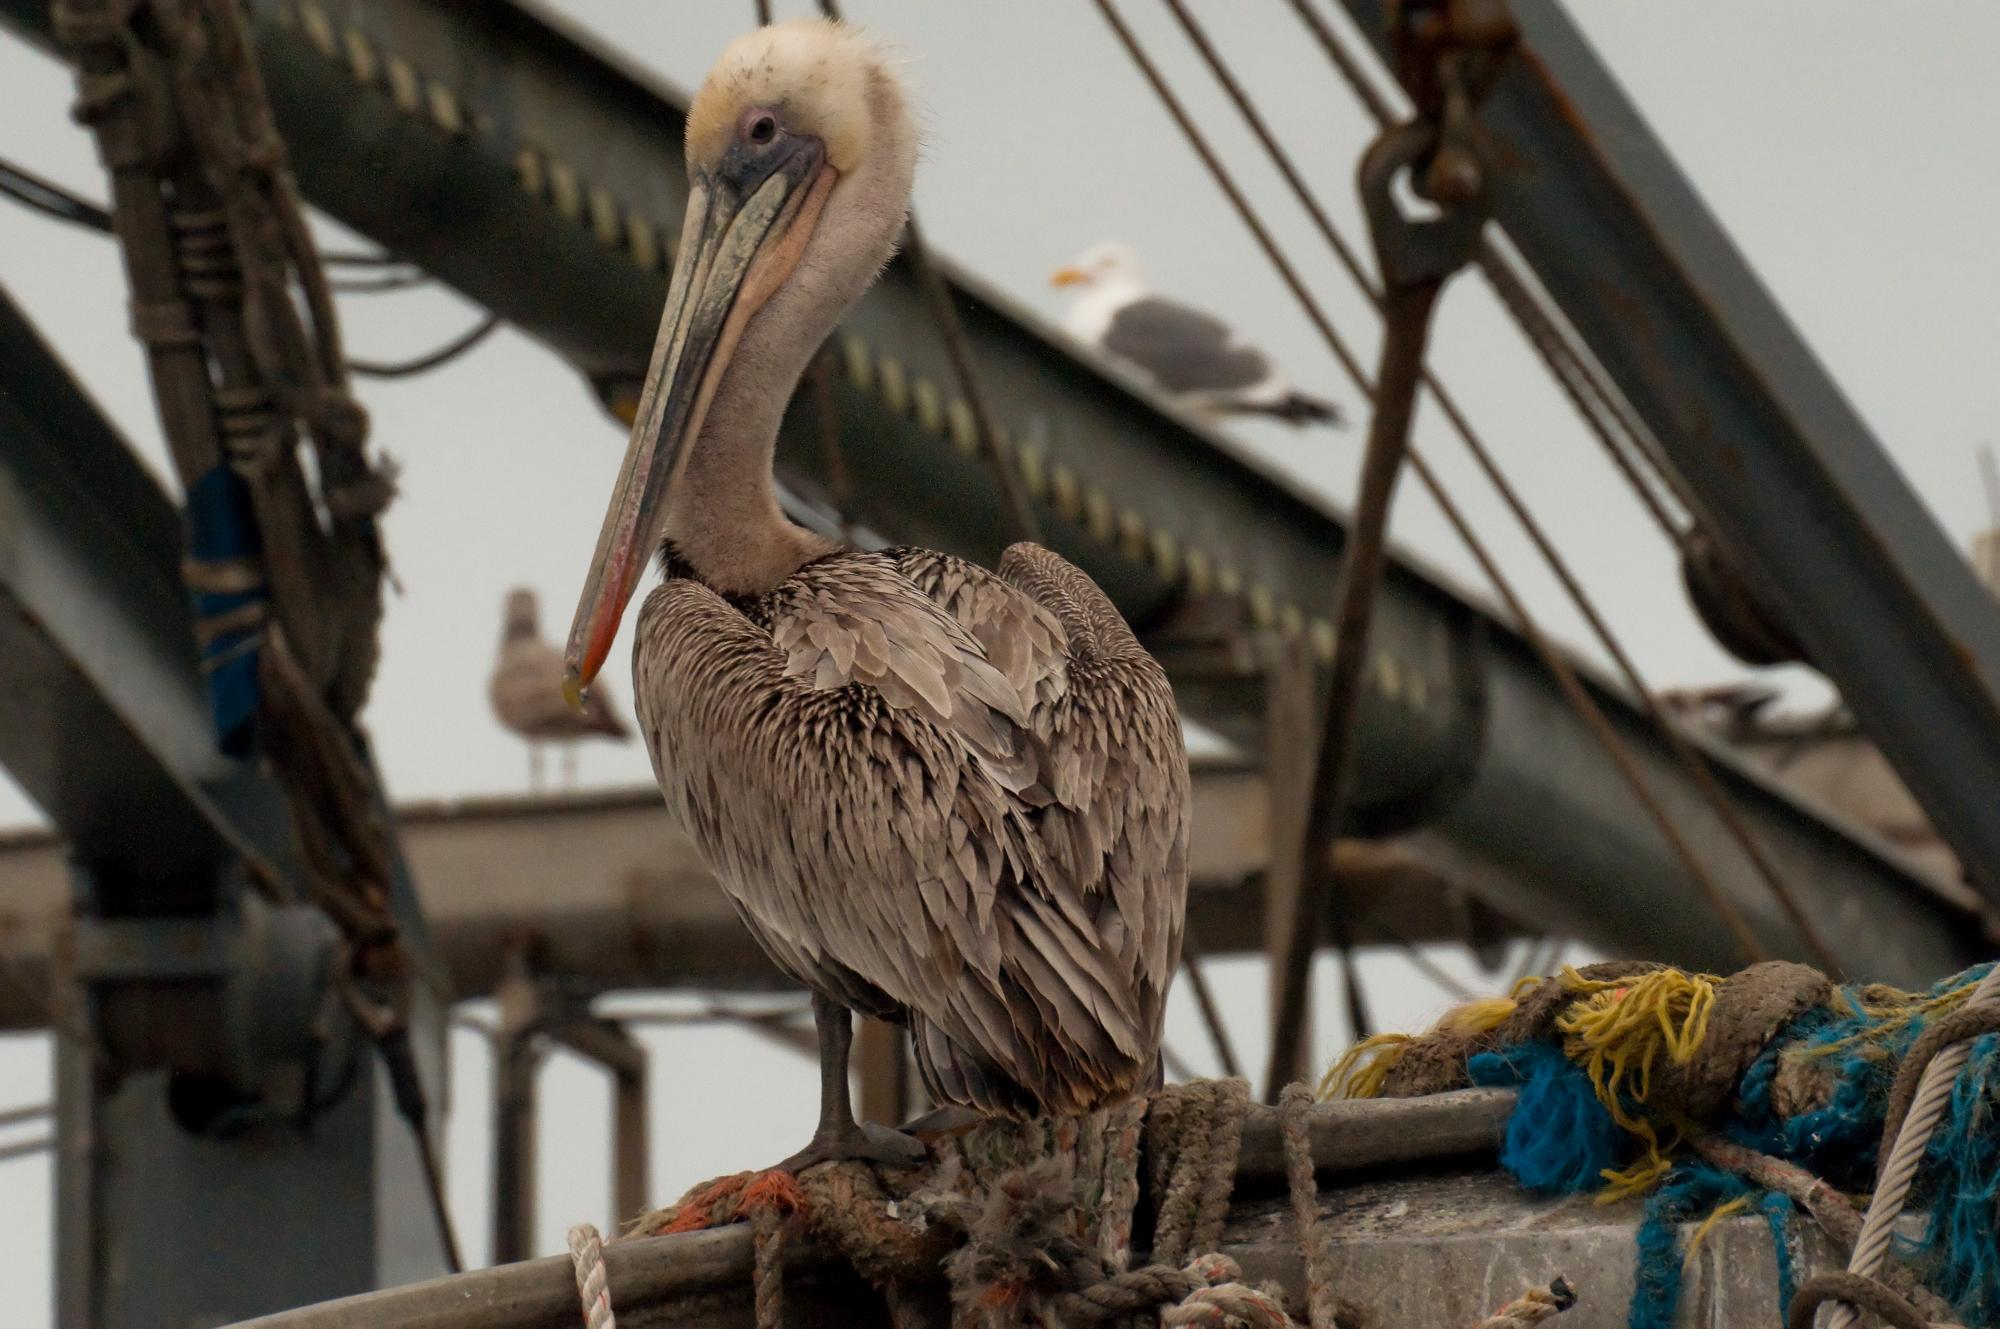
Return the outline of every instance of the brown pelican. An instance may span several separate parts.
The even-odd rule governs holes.
[[[1297,391],[1268,356],[1211,315],[1150,292],[1137,255],[1126,245],[1110,242],[1095,246],[1052,275],[1051,284],[1078,291],[1063,319],[1069,333],[1138,371],[1162,391],[1199,411],[1212,414],[1256,414],[1273,416],[1298,426],[1310,423],[1345,424],[1338,405]]]
[[[539,635],[536,596],[532,590],[517,587],[506,596],[503,632],[495,667],[489,683],[489,696],[494,712],[504,727],[525,739],[529,747],[531,788],[542,784],[542,745],[551,741],[562,746],[565,779],[575,782],[575,744],[586,737],[599,736],[623,742],[631,733],[601,691],[594,692],[580,709],[567,705],[564,696],[564,661],[558,650]]]
[[[1176,965],[1185,901],[1188,773],[1168,681],[1096,585],[1057,555],[1027,543],[1007,549],[996,572],[925,549],[856,552],[787,522],[773,494],[772,457],[781,411],[812,355],[891,256],[907,211],[918,142],[901,88],[881,50],[850,27],[803,19],[755,31],[729,46],[692,103],[685,146],[692,192],[652,365],[568,646],[574,685],[598,673],[648,553],[660,548],[665,578],[640,609],[633,665],[637,713],[665,799],[776,964],[812,991],[822,1053],[822,1114],[813,1141],[784,1167],[844,1156],[909,1162],[919,1146],[894,1131],[854,1123],[846,1075],[851,1009],[905,1023],[924,1082],[936,1100],[994,1114],[1078,1113],[1144,1091],[1156,1081],[1164,995]]]

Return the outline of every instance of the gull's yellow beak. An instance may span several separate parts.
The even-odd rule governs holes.
[[[1058,288],[1088,283],[1089,277],[1085,270],[1072,266],[1066,266],[1057,270],[1050,278],[1051,285]]]

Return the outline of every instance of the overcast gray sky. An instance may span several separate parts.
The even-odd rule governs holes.
[[[1961,547],[1986,521],[1973,448],[2000,435],[2000,254],[1990,224],[2000,212],[1999,93],[1988,66],[2000,38],[2000,7],[1983,0],[1885,6],[1862,0],[1589,1],[1571,9],[1815,349]],[[1059,310],[1046,275],[1089,243],[1118,237],[1139,249],[1161,290],[1212,309],[1271,348],[1301,385],[1352,404],[1357,398],[1086,4],[1071,0],[976,5],[930,0],[847,0],[848,12],[899,45],[928,130],[917,200],[934,244],[1046,314]],[[404,595],[390,604],[382,669],[367,717],[393,793],[399,798],[519,790],[527,775],[521,751],[489,718],[484,688],[505,588],[536,585],[559,632],[584,568],[623,440],[570,370],[530,341],[507,330],[459,364],[405,384],[362,383],[378,443],[404,466],[404,492],[386,524]],[[1448,293],[1435,360],[1658,682],[1693,683],[1739,676],[1686,611],[1668,550],[1612,475],[1477,279]],[[114,250],[105,241],[0,205],[0,275],[164,479],[163,452]],[[789,1152],[812,1116],[810,1070],[737,1034],[651,1035],[658,1056],[701,1092],[661,1092],[654,1139],[703,1139],[703,1154],[656,1159],[656,1192],[665,1199],[699,1176]],[[1277,0],[1197,0],[1195,6],[1351,233],[1359,234],[1347,184],[1366,129],[1347,94]],[[1127,0],[1131,20],[1240,170],[1314,286],[1370,359],[1375,337],[1358,303],[1156,5]],[[750,0],[567,0],[560,7],[675,84],[691,88],[725,42],[749,25]],[[96,198],[105,192],[89,141],[69,120],[67,72],[11,42],[0,41],[0,153]],[[0,1301],[24,1327],[46,1322],[49,1168],[30,1161],[0,1165]],[[347,298],[344,324],[354,354],[387,359],[429,348],[478,315],[446,292]],[[1550,625],[1573,643],[1583,634],[1451,441],[1426,414],[1418,437]],[[453,1198],[473,1256],[484,1249],[485,1059],[462,1035],[451,1148]],[[552,1251],[575,1216],[605,1217],[604,1162],[548,1135],[542,1240]],[[1245,430],[1252,444],[1336,497],[1349,491],[1356,437],[1272,427]],[[1396,512],[1397,539],[1476,587],[1472,566],[1414,487]],[[45,1039],[0,1039],[0,1106],[32,1101],[50,1092]],[[1392,956],[1368,964],[1392,1024],[1425,1018],[1444,998]],[[602,1121],[604,1090],[588,1070],[559,1058],[551,1071],[548,1122]],[[1222,976],[1241,1042],[1261,1046],[1261,976],[1246,964]],[[647,779],[642,751],[593,750],[583,760],[588,784]],[[0,826],[35,821],[34,811],[0,775]],[[1176,1008],[1170,1034],[1206,1069],[1187,1011]],[[1800,697],[1817,695],[1808,680],[1785,674]]]

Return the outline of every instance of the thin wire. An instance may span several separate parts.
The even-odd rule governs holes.
[[[411,1131],[417,1147],[429,1202],[449,1273],[456,1274],[464,1272],[459,1243],[444,1186],[442,1164],[428,1130],[419,1127]]]
[[[1683,508],[1689,506],[1687,497],[1668,476],[1669,472],[1657,457],[1658,448],[1620,396],[1592,370],[1570,336],[1533,293],[1521,272],[1489,242],[1484,242],[1475,257],[1485,277],[1606,454],[1666,538],[1678,548],[1686,541],[1692,522],[1675,515],[1657,491],[1665,487]]]
[[[55,1110],[54,1103],[42,1103],[0,1110],[0,1127],[8,1127],[52,1116]]]
[[[1664,486],[1686,507],[1687,499],[1656,443],[1619,394],[1600,378],[1532,295],[1525,279],[1489,240],[1483,240],[1475,257],[1485,276],[1620,471],[1664,533],[1677,545],[1685,534],[1685,524],[1668,513],[1653,486]],[[1385,126],[1395,121],[1396,112],[1330,25],[1304,0],[1291,0],[1292,7],[1354,94],[1378,125]],[[1353,278],[1367,291],[1371,284],[1349,255],[1342,255]],[[1296,193],[1309,194],[1287,163],[1281,166]],[[1457,417],[1456,405],[1448,405],[1440,385],[1430,385],[1448,414]],[[1315,204],[1308,204],[1323,232],[1332,229]],[[1628,446],[1643,459],[1643,465],[1627,453]],[[1650,483],[1640,473],[1649,468],[1653,477]],[[1248,118],[1247,99],[1237,97]],[[1624,444],[1615,436],[1621,429],[1627,438]],[[1266,148],[1281,156],[1266,138]]]
[[[773,23],[772,5],[771,0],[753,0],[758,23],[760,27],[769,26]]]
[[[907,217],[903,249],[918,278],[974,426],[977,448],[994,473],[1013,540],[1040,543],[1039,525],[1020,476],[1000,450],[1000,437],[979,382],[953,300],[951,289],[933,263],[913,207]],[[844,22],[837,0],[820,0],[820,9],[827,18]]]
[[[0,193],[32,209],[59,220],[110,235],[114,227],[108,210],[76,195],[10,162],[0,160]]]
[[[1418,944],[1406,938],[1398,937],[1397,942],[1406,959],[1425,976],[1455,999],[1468,1000],[1474,996],[1472,990],[1425,955]]]
[[[1787,915],[1813,959],[1833,974],[1841,967],[1761,843],[1679,725],[1667,714],[1624,646],[1487,447],[1435,374],[1426,370],[1425,381],[1468,450],[1557,577],[1675,755]],[[1362,292],[1379,306],[1381,297],[1348,245],[1242,88],[1180,0],[1165,0],[1187,35]],[[1523,282],[1488,244],[1481,245],[1480,264],[1578,408],[1670,536],[1678,529],[1601,421],[1592,414],[1585,390],[1564,373],[1556,348],[1562,345],[1561,333],[1537,306]],[[1388,113],[1370,84],[1358,84],[1356,94],[1373,109]],[[1590,377],[1579,359],[1569,364],[1587,383]],[[1616,410],[1607,389],[1599,398],[1607,410]]]
[[[369,294],[399,291],[427,284],[435,280],[430,274],[414,267],[375,277],[329,278],[328,285],[331,290],[340,293]]]
[[[1234,1079],[1241,1074],[1233,1043],[1207,980],[1203,966],[1203,953],[1196,940],[1193,928],[1189,926],[1184,929],[1182,944],[1182,959],[1199,1012],[1225,1076]]]
[[[1695,885],[1728,928],[1749,963],[1768,955],[1734,904],[1728,900],[1644,780],[1631,754],[1577,677],[1570,662],[1547,639],[1484,544],[1415,447],[1410,448],[1408,462],[1491,583],[1521,631],[1555,677],[1560,689],[1603,747]],[[1221,161],[1108,0],[1094,0],[1097,7],[1271,263],[1359,390],[1373,402],[1375,389],[1344,340],[1326,316]]]
[[[437,369],[475,348],[499,328],[502,322],[500,314],[489,311],[469,330],[434,350],[410,360],[398,362],[381,362],[351,358],[346,362],[350,371],[359,376],[383,379],[394,379],[410,377]]]
[[[1841,973],[1840,962],[1805,912],[1794,891],[1682,727],[1667,712],[1625,648],[1487,446],[1435,374],[1426,369],[1425,382],[1461,440],[1574,603],[1674,755],[1786,915],[1813,960],[1832,976]],[[1613,421],[1643,450],[1642,429],[1608,385],[1600,383],[1531,294],[1525,281],[1489,242],[1482,242],[1477,257],[1481,268],[1584,419],[1670,539],[1678,543],[1684,532],[1658,502],[1614,437]],[[1382,299],[1316,197],[1181,0],[1165,0],[1187,35],[1360,289],[1379,307]],[[1336,36],[1302,0],[1292,0],[1355,93],[1379,123],[1388,124],[1391,111]],[[1610,420],[1600,419],[1590,408],[1593,399]]]
[[[0,159],[0,195],[58,220],[106,235],[114,234],[112,216],[104,207],[58,185],[6,159]],[[321,261],[328,266],[361,267],[401,266],[407,261],[386,252],[335,251],[321,254]]]
[[[1618,393],[1602,380],[1535,298],[1517,268],[1488,240],[1483,240],[1475,258],[1485,276],[1620,471],[1664,533],[1677,544],[1685,536],[1685,523],[1670,515],[1654,488],[1665,487],[1685,506],[1688,500],[1657,444]],[[1330,25],[1304,0],[1291,0],[1292,7],[1377,125],[1389,125],[1397,113]],[[1371,287],[1361,268],[1349,261],[1349,272],[1365,290]],[[1430,385],[1448,415],[1458,416],[1438,385]],[[1288,166],[1283,167],[1295,192],[1308,193]],[[1323,230],[1332,229],[1315,205],[1310,205]],[[1627,438],[1623,444],[1616,436],[1621,429]],[[1644,461],[1634,461],[1628,447]],[[1650,469],[1650,483],[1641,473]]]
[[[53,1150],[55,1143],[54,1137],[41,1137],[15,1143],[0,1146],[0,1162],[5,1162]]]

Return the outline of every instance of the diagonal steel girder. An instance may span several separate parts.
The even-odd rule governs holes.
[[[1897,769],[1989,900],[2000,900],[2000,609],[1745,259],[1558,0],[1512,0],[1523,46],[1479,112],[1504,168],[1493,181],[1493,215],[1657,438],[1689,488],[1704,524],[1724,543],[1761,599],[1773,607]],[[1391,65],[1385,0],[1342,0],[1349,14]]]
[[[195,656],[189,603],[176,572],[181,527],[171,505],[5,292],[0,294],[0,607],[0,760],[64,834],[82,867],[109,877],[134,877],[197,891],[229,857],[257,854],[241,826],[282,824],[282,805],[272,791],[217,752]]]
[[[556,351],[615,398],[642,374],[664,292],[668,253],[685,203],[680,97],[527,6],[495,0],[247,0],[263,73],[303,191],[312,203],[493,309]],[[1626,788],[1513,627],[1405,556],[1388,571],[1357,733],[1354,830],[1420,832],[1495,906],[1605,946],[1725,969],[1739,958]],[[1303,636],[1324,660],[1334,569],[1345,540],[1342,515],[1117,375],[1084,360],[1005,297],[948,267],[981,379],[1050,543],[1097,579],[1141,630],[1160,628],[1184,608],[1222,602],[1241,615],[1239,637],[1262,632]],[[1006,536],[993,473],[979,457],[914,275],[898,263],[842,325],[838,392],[847,447],[850,515],[897,538],[991,559]],[[1714,748],[1715,768],[1854,972],[1906,981],[1930,978],[1968,959],[1977,931],[1967,909],[1880,844],[1809,807]],[[1591,683],[1657,793],[1774,953],[1801,953],[1782,916],[1682,770],[1621,691]],[[1260,688],[1169,657],[1177,691],[1189,715],[1239,740],[1258,732]],[[826,495],[834,483],[807,400],[788,423],[779,458],[789,484]],[[0,0],[0,19],[47,43],[47,0]]]

